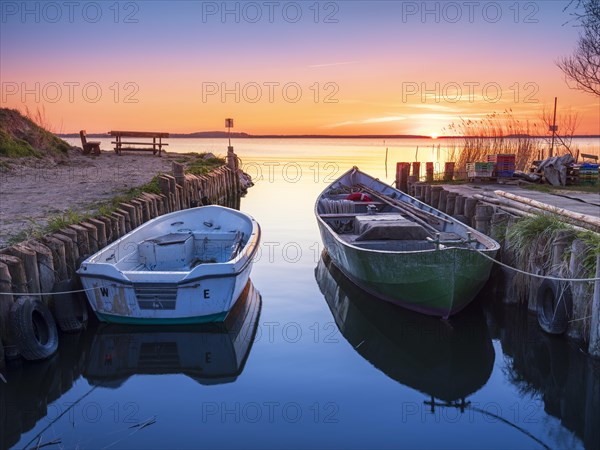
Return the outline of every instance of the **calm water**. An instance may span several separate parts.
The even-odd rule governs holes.
[[[600,448],[600,365],[586,358],[576,345],[540,333],[535,319],[514,309],[493,307],[501,301],[501,291],[492,280],[472,307],[446,323],[376,302],[345,279],[321,254],[322,248],[312,210],[315,197],[331,179],[354,164],[385,179],[383,142],[234,141],[247,171],[254,175],[256,184],[242,201],[242,209],[258,219],[264,232],[261,252],[252,272],[252,286],[227,323],[219,326],[165,329],[92,326],[82,335],[62,335],[59,353],[49,361],[9,368],[6,384],[0,383],[0,448],[25,448],[60,439],[60,444],[50,448],[331,448]],[[183,140],[169,150],[223,152],[224,142]],[[390,146],[390,160],[413,160],[415,143],[400,142]]]

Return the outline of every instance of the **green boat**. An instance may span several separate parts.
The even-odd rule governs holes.
[[[374,301],[373,297],[358,287],[340,272],[325,252],[315,270],[316,280],[342,335],[362,357],[393,380],[427,395],[431,399],[427,404],[433,408],[437,404],[435,398],[445,402],[444,406],[467,406],[465,399],[481,389],[488,381],[494,367],[495,353],[485,317],[479,305],[473,305],[449,322],[393,306],[385,302]]]
[[[374,178],[354,167],[328,186],[318,198],[315,205],[315,213],[324,247],[337,267],[349,278],[370,294],[412,310],[430,315],[448,317],[460,311],[473,300],[488,279],[499,245],[496,241],[436,209]]]

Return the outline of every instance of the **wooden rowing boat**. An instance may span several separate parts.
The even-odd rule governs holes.
[[[328,186],[316,200],[315,213],[324,247],[340,270],[365,290],[382,299],[425,314],[447,317],[458,312],[470,303],[488,279],[499,244],[492,239],[445,214],[374,178],[354,167]]]
[[[184,324],[222,321],[238,299],[248,280],[260,239],[260,227],[252,217],[239,211],[219,206],[205,206],[174,212],[150,220],[85,260],[77,272],[80,277],[90,304],[100,321],[125,324]]]

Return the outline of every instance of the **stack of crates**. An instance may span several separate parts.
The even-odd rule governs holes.
[[[598,183],[599,175],[599,164],[583,163],[579,169],[579,180],[580,184],[588,184],[595,185]]]
[[[488,162],[491,162],[495,164],[495,172],[497,177],[513,177],[515,170],[515,164],[516,158],[515,154],[496,154],[494,155],[488,155],[487,158]]]
[[[468,178],[488,178],[492,177],[493,172],[494,168],[494,162],[472,162],[466,164]]]

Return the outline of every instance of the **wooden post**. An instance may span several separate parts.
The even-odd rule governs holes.
[[[105,247],[107,244],[106,229],[105,224],[102,220],[92,218],[87,220],[91,225],[95,226],[97,235],[98,247],[99,250]]]
[[[414,197],[417,199],[422,201],[423,197],[423,187],[425,187],[421,184],[417,183],[418,184],[414,184],[413,189],[414,187]]]
[[[139,226],[144,223],[146,221],[144,217],[143,206],[141,202],[136,198],[137,199],[131,199],[129,203],[135,208],[136,212],[137,222],[137,226]]]
[[[475,215],[475,229],[480,232],[489,235],[490,232],[491,218],[494,211],[493,207],[485,204],[479,204],[476,206]]]
[[[454,177],[454,173],[455,163],[453,162],[446,162],[444,168],[444,181],[452,181]]]
[[[434,180],[434,163],[432,162],[426,162],[426,182],[428,183],[432,183]]]
[[[126,230],[125,217],[124,215],[116,211],[111,214],[111,216],[114,220],[113,225],[113,230],[115,231],[115,235],[118,239],[119,238],[126,234]]]
[[[52,235],[63,243],[65,251],[65,258],[67,269],[67,279],[73,277],[78,267],[76,267],[80,257],[78,247],[76,241],[73,240],[73,237],[63,234],[63,230]]]
[[[182,210],[187,208],[186,201],[184,194],[183,187],[179,185],[176,186],[177,193],[176,197],[178,201],[178,210]]]
[[[92,224],[87,221],[82,221],[79,225],[86,229],[88,234],[88,239],[90,255],[95,253],[100,249],[99,245],[98,232],[96,227]]]
[[[437,209],[445,213],[448,194],[449,192],[442,188],[440,191]]]
[[[137,209],[132,204],[128,203],[119,203],[120,209],[121,209],[125,211],[129,214],[129,218],[131,229],[137,228],[141,223],[140,218],[138,218],[137,213]]]
[[[424,202],[430,205],[431,203],[431,193],[432,187],[430,184],[426,184],[425,186],[424,184]]]
[[[161,215],[166,214],[170,212],[169,205],[168,197],[164,194],[158,194],[159,200],[158,205],[159,211],[159,215]]]
[[[107,216],[100,216],[96,219],[103,223],[105,227],[105,229],[106,245],[107,245],[111,243],[116,239],[112,224],[113,223],[111,218]]]
[[[166,196],[171,192],[170,187],[170,183],[169,178],[164,175],[160,175],[158,179],[160,189],[162,194]]]
[[[129,232],[133,229],[134,229],[129,212],[119,208],[114,211],[116,213],[123,217],[124,225],[124,230],[125,234]]]
[[[10,331],[10,311],[14,300],[12,285],[12,280],[8,266],[4,262],[0,262],[0,292],[4,293],[0,295],[0,339],[4,344],[5,348],[4,352],[7,359],[17,358],[18,352],[15,347],[12,335]]]
[[[28,288],[27,277],[25,271],[24,265],[21,259],[12,255],[6,254],[0,254],[0,262],[4,263],[8,268],[12,282],[12,292],[16,294],[17,293],[28,293]]]
[[[47,246],[52,252],[53,266],[56,273],[55,275],[56,281],[63,281],[68,279],[68,274],[65,250],[65,246],[62,241],[53,236],[46,236],[42,238],[43,244]]]
[[[509,214],[505,212],[497,212],[493,214],[491,220],[490,233],[490,237],[499,242],[502,242],[504,238],[506,230],[506,224],[508,220]]]
[[[454,212],[456,199],[458,194],[455,192],[448,192],[446,202],[445,212],[449,215],[452,215]]]
[[[404,192],[408,192],[408,179],[410,167],[410,163],[398,162],[396,166],[396,188]]]
[[[464,215],[468,221],[467,225],[471,225],[475,223],[473,219],[475,215],[476,208],[478,201],[477,199],[470,197],[469,197],[465,199]]]
[[[503,303],[508,304],[519,304],[519,287],[515,281],[516,275],[515,271],[501,266],[502,273],[504,274],[504,290]],[[501,261],[505,264],[511,267],[515,267],[516,263],[516,256],[514,251],[510,249],[511,245],[509,232],[512,227],[519,219],[513,216],[509,216],[507,220],[503,248],[500,255]]]
[[[573,321],[569,323],[567,330],[567,335],[572,338],[584,341],[587,337],[591,338],[591,334],[591,330],[586,327],[586,320],[578,320],[583,318],[590,314],[589,305],[590,307],[590,295],[591,291],[589,283],[571,282],[572,306]],[[589,250],[587,244],[580,239],[575,239],[571,245],[571,252],[569,264],[569,274],[571,278],[586,278],[586,272],[583,264]],[[586,336],[588,330],[590,334]]]
[[[22,261],[25,274],[25,278],[27,286],[27,293],[40,293],[40,286],[38,264],[36,254],[32,249],[20,244],[8,248],[9,254],[18,258]]]
[[[455,200],[455,206],[453,214],[455,216],[463,216],[464,214],[465,197],[461,195],[457,195],[456,199]]]
[[[593,356],[597,357],[600,356],[600,281],[597,280],[600,278],[600,255],[597,255],[596,260],[596,265],[595,278],[596,278],[592,303],[590,335],[589,340],[589,353]]]
[[[412,176],[418,177],[417,178],[418,181],[420,178],[420,162],[413,162],[412,165]]]
[[[57,281],[56,276],[57,272],[54,267],[53,254],[50,248],[49,248],[37,240],[31,240],[25,245],[35,252],[38,266],[39,280],[40,291],[44,293],[51,292],[55,282]],[[50,295],[41,296],[46,303],[51,299]]]
[[[431,201],[430,206],[431,206],[436,209],[438,209],[439,202],[440,198],[440,195],[443,190],[443,187],[439,186],[432,186],[431,189]]]
[[[76,232],[76,239],[78,246],[80,257],[86,257],[90,255],[89,244],[89,240],[87,231],[84,227],[75,224],[68,227]]]

